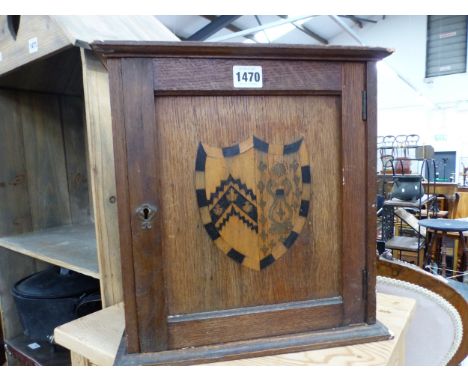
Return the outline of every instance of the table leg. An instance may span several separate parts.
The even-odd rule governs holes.
[[[441,269],[441,274],[444,278],[446,275],[446,249],[442,250],[443,248],[443,244],[445,236],[446,238],[446,233],[445,231],[441,231],[442,237],[441,235],[439,254],[440,252],[441,260],[441,265],[442,271]]]
[[[456,260],[454,257],[454,266],[456,271],[465,272],[467,267],[466,264],[466,253],[465,238],[463,234],[463,232],[459,232],[459,249],[458,247],[459,256]],[[463,276],[459,276],[461,277],[456,279],[459,281],[463,281]]]
[[[426,232],[426,242],[424,254],[424,267],[429,266],[430,266],[432,254],[431,248],[432,249],[433,238],[433,234],[432,231],[428,230]]]

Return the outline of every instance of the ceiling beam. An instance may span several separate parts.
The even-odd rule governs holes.
[[[377,23],[377,21],[375,20],[370,19],[357,16],[353,15],[339,15],[339,17],[348,18],[355,22],[361,29],[363,26],[363,22],[372,23]]]
[[[262,26],[261,20],[260,19],[258,15],[256,15],[254,16],[257,21],[258,25],[261,26]],[[265,30],[263,30],[263,33],[265,37],[268,42],[268,43],[272,43],[271,42]]]
[[[356,16],[350,15],[339,15],[339,17],[346,18],[350,19],[351,20],[361,29],[363,28],[363,24]]]
[[[186,39],[188,41],[203,41],[215,34],[222,29],[230,25],[233,21],[242,16],[238,15],[228,15],[226,16],[218,16],[214,18],[211,22],[204,27],[199,30]]]
[[[358,35],[343,21],[338,16],[334,15],[329,15],[329,18],[332,20],[342,29],[354,40],[360,45],[364,45],[362,41]]]
[[[240,32],[243,30],[241,29],[236,26],[232,24],[225,26],[225,29],[235,33]],[[212,21],[217,18],[215,17],[217,16],[209,15],[201,15],[201,17],[205,18],[211,21]],[[243,36],[246,38],[255,41],[253,42],[257,42],[259,41],[255,38],[254,34],[250,34],[250,35]]]
[[[292,23],[297,29],[311,37],[322,44],[327,45],[329,44],[329,41],[316,33],[303,25],[297,24],[299,23],[292,22]],[[282,15],[278,15],[278,17],[285,19],[289,16]]]
[[[399,71],[395,69],[385,61],[380,62],[386,66],[403,82],[414,91],[417,95],[421,97],[433,107],[441,108],[433,102],[430,98],[425,95],[423,91],[422,91],[403,75]],[[345,23],[338,16],[334,15],[330,15],[329,18],[331,19],[342,28],[345,33],[346,33],[358,43],[358,45],[364,46],[364,43],[358,35]]]
[[[212,42],[216,42],[229,40],[234,38],[241,37],[263,30],[298,21],[312,18],[317,16],[313,15],[306,15],[304,16],[299,16],[273,22],[265,24],[264,25],[246,29],[239,32],[234,33],[218,37],[211,37],[208,41]]]

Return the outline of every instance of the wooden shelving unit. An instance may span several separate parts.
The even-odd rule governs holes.
[[[432,195],[426,194],[422,196],[422,198],[415,201],[406,201],[394,199],[388,200],[384,202],[384,205],[395,207],[413,208],[418,209],[422,206],[426,205],[437,199],[437,195]]]
[[[0,247],[2,247],[39,260],[68,269],[99,279],[100,275],[98,265],[96,244],[95,229],[93,224],[85,224],[81,225],[70,225],[47,229],[18,235],[2,237],[0,239]]]
[[[0,16],[0,51],[3,55],[0,65],[0,320],[3,339],[15,347],[14,339],[21,338],[23,331],[10,290],[16,282],[53,264],[99,279],[103,308],[122,302],[122,288],[112,125],[108,71],[88,45],[94,41],[108,40],[125,41],[152,40],[178,40],[173,34],[152,16]],[[37,49],[33,52],[27,49],[32,38],[37,42]],[[17,25],[15,34],[10,26]]]

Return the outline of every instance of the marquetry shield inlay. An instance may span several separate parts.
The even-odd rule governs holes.
[[[212,147],[204,143],[199,144],[196,161],[196,193],[202,221],[209,236],[221,251],[237,262],[251,269],[260,270],[270,265],[288,251],[297,239],[304,226],[310,209],[311,173],[307,151],[303,139],[286,145],[270,144],[255,136],[239,144],[223,148]]]

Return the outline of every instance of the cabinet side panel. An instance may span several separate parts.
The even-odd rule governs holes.
[[[127,349],[128,353],[133,353],[140,352],[138,320],[137,313],[134,266],[134,261],[132,249],[132,237],[130,229],[130,221],[129,188],[127,170],[127,161],[126,138],[124,119],[122,77],[121,60],[108,60],[107,67],[109,74],[109,84],[111,104],[113,140],[115,160],[116,196],[117,196],[120,252],[124,303],[125,305],[125,328],[127,335]]]
[[[376,321],[376,239],[377,235],[376,230],[376,166],[377,138],[377,71],[375,62],[369,62],[366,68],[367,108],[366,140],[368,145],[367,152],[367,227],[366,231],[367,237],[367,293],[366,322],[373,325]]]
[[[367,297],[364,287],[364,276],[366,269],[366,254],[368,249],[366,239],[367,217],[367,166],[366,161],[367,153],[366,126],[363,120],[362,98],[365,84],[365,65],[358,63],[345,63],[343,68],[342,113],[343,165],[343,208],[342,212],[343,226],[343,288],[344,316],[345,324],[362,323],[365,319],[365,301]]]
[[[116,197],[116,179],[114,163],[114,154],[112,130],[112,124],[108,73],[100,61],[89,51],[83,49],[81,58],[83,66],[83,82],[86,111],[87,145],[90,171],[89,176],[92,192],[99,266],[101,277],[101,292],[104,306],[110,306],[123,301],[121,266],[120,259],[119,230]]]
[[[130,241],[132,256],[132,260],[126,252],[122,272],[129,272],[133,268],[126,268],[127,261],[131,260],[133,264],[134,278],[135,303],[138,331],[139,347],[142,352],[163,350],[167,348],[167,329],[166,318],[164,272],[162,249],[162,211],[161,194],[159,184],[162,180],[158,169],[160,161],[159,150],[164,143],[158,140],[155,118],[152,61],[143,59],[124,59],[121,64],[121,88],[116,90],[111,85],[111,90],[120,93],[122,98],[118,100],[122,110],[122,114],[117,110],[116,118],[120,126],[114,125],[116,139],[122,138],[122,128],[125,133],[124,146],[117,142],[115,154],[120,156],[116,171],[121,170],[121,166],[127,166],[123,170],[126,177],[122,183],[118,181],[118,187],[128,187],[128,194],[125,190],[119,195],[125,195],[123,200],[118,202],[123,214],[127,214],[120,222],[120,235],[124,236],[125,241]],[[124,247],[121,251],[131,250]]]

